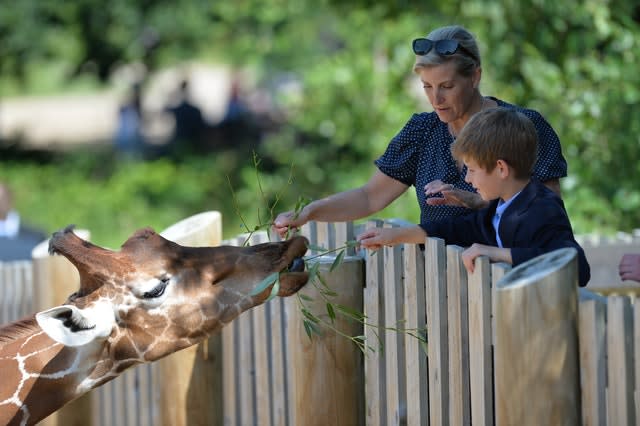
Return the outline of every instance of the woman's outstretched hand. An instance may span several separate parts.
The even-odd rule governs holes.
[[[472,192],[456,188],[451,184],[445,183],[440,180],[435,180],[424,186],[424,191],[427,198],[426,203],[430,205],[441,205],[458,206],[473,209],[479,209],[487,206],[487,202],[483,200],[479,194]],[[435,196],[439,194],[442,196]]]
[[[293,233],[297,233],[300,227],[304,225],[307,221],[300,214],[293,211],[287,211],[279,214],[274,221],[272,225],[272,229],[283,239],[287,238]]]

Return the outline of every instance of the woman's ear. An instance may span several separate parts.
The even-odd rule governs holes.
[[[473,87],[474,89],[478,89],[481,79],[482,70],[481,67],[476,67],[476,68],[473,73],[472,77]]]

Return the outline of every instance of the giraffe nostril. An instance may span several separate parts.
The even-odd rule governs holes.
[[[291,272],[300,272],[304,271],[305,267],[304,259],[299,257],[294,259],[289,266],[288,269]]]

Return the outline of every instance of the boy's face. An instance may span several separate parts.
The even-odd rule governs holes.
[[[483,200],[489,201],[500,197],[503,184],[503,180],[501,179],[498,167],[494,167],[491,172],[487,172],[484,168],[480,167],[476,161],[472,159],[465,159],[464,162],[467,168],[465,179],[465,181],[474,187]]]

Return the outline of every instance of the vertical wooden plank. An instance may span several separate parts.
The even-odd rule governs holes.
[[[152,388],[152,383],[153,367],[155,364],[152,363],[146,364],[137,367],[137,385],[139,393],[140,407],[138,407],[138,421],[140,426],[153,426],[154,422],[154,413],[155,409],[153,405]]]
[[[253,312],[249,310],[238,317],[233,321],[238,323],[239,346],[237,356],[238,360],[239,394],[241,398],[240,403],[240,415],[239,419],[240,425],[250,425],[256,417],[256,411],[254,372],[255,370],[253,346]]]
[[[605,332],[606,306],[606,298],[594,294],[585,290],[580,292],[579,307],[579,338],[581,385],[582,425],[587,426],[595,426],[606,425],[606,371]],[[591,293],[588,298],[586,293]]]
[[[254,335],[252,343],[253,347],[254,367],[255,382],[254,391],[256,399],[256,418],[260,425],[271,426],[271,421],[272,417],[271,410],[270,377],[271,372],[269,366],[269,351],[267,350],[269,346],[272,324],[270,319],[267,314],[267,306],[264,304],[252,308],[252,324]],[[264,232],[256,232],[251,237],[250,241],[251,245],[257,245],[268,241],[268,235]]]
[[[469,425],[471,419],[470,404],[469,381],[468,321],[468,295],[467,274],[461,259],[462,247],[450,245],[447,249],[447,279],[449,334],[449,374],[450,418],[451,424],[460,425]]]
[[[270,418],[269,420],[271,424],[276,425],[289,426],[288,409],[288,403],[289,399],[287,382],[288,368],[286,357],[287,350],[286,340],[284,335],[286,328],[286,320],[283,314],[283,308],[284,300],[281,298],[276,298],[264,305],[266,306],[267,328],[268,336],[265,356],[267,357],[269,375],[268,390],[265,394],[269,397]],[[303,229],[303,234],[311,241],[309,234],[309,227],[307,224]],[[268,236],[271,241],[282,241],[278,234]],[[307,256],[312,252],[308,251]]]
[[[270,305],[272,326],[271,354],[270,354],[272,377],[270,396],[272,401],[273,424],[277,426],[285,426],[289,425],[287,402],[291,399],[288,394],[287,383],[288,367],[285,356],[287,352],[285,334],[285,319],[283,313],[283,304],[284,302],[282,298],[275,298]]]
[[[272,417],[271,410],[270,376],[271,372],[269,367],[270,361],[270,351],[268,351],[270,339],[270,329],[273,325],[267,313],[267,304],[253,308],[254,311],[252,316],[254,335],[253,347],[256,403],[256,418],[261,425],[270,426]],[[275,299],[267,303],[271,304]]]
[[[239,369],[237,357],[239,352],[240,342],[240,328],[238,322],[234,321],[222,328],[222,354],[223,360],[222,379],[224,392],[223,393],[223,422],[224,426],[233,426],[240,425],[240,404],[242,397],[240,390]],[[239,246],[245,243],[239,238],[234,238],[226,241],[226,245]]]
[[[128,370],[123,373],[124,379],[122,382],[124,393],[127,399],[122,402],[126,409],[124,414],[125,424],[129,426],[138,426],[137,411],[143,408],[140,404],[140,398],[139,389],[136,382],[136,371],[138,366]]]
[[[402,279],[402,245],[393,247],[383,247],[382,252],[384,261],[384,281],[385,317],[386,323],[384,357],[386,365],[387,415],[386,425],[398,425],[404,420],[402,411],[406,408],[406,383],[404,361],[404,335],[396,330],[404,328],[403,319],[403,305],[404,301]],[[391,226],[385,223],[384,227]]]
[[[253,326],[252,311],[248,311],[233,321],[237,324],[237,351],[235,355],[237,359],[236,367],[237,391],[239,409],[237,413],[237,417],[238,425],[251,425],[255,415],[254,369],[253,352]],[[237,244],[239,246],[247,245],[249,236],[246,234],[238,237]]]
[[[20,280],[19,271],[19,264],[16,262],[10,262],[8,270],[9,276],[9,282],[13,289],[13,296],[11,305],[10,309],[12,310],[12,317],[16,320],[20,318],[22,313],[20,308],[21,304],[22,296],[22,288],[24,283]]]
[[[0,302],[2,309],[0,312],[0,319],[2,324],[5,324],[15,320],[12,316],[10,312],[10,307],[12,302],[11,289],[9,285],[7,276],[8,262],[0,262]]]
[[[425,348],[418,338],[425,338],[426,317],[424,269],[424,256],[418,245],[412,244],[404,244],[404,311],[405,327],[413,336],[405,334],[405,343],[406,361],[405,365],[407,405],[407,426],[422,426],[428,423],[428,383],[427,360]]]
[[[366,345],[373,349],[368,351],[364,359],[365,379],[366,426],[385,426],[387,417],[386,408],[386,366],[384,360],[383,351],[385,347],[385,334],[384,330],[385,322],[383,282],[384,260],[380,253],[366,252],[366,286],[364,290],[364,313],[367,319],[364,329]],[[372,220],[367,222],[367,227],[382,227],[382,220]]]
[[[633,326],[630,302],[627,296],[609,296],[607,306],[607,369],[609,374],[607,403],[608,407],[608,425],[630,425],[635,424],[635,411],[633,394],[632,377],[634,369],[633,364],[631,343],[633,334]]]
[[[353,222],[339,222],[334,224],[335,244],[336,247],[340,247],[344,246],[348,242],[354,240],[354,226]],[[351,256],[355,255],[355,247],[352,246],[345,249],[345,255]]]
[[[317,226],[317,222],[311,221],[301,227],[301,235],[305,236],[309,241],[312,246],[319,246],[318,239]],[[318,251],[312,250],[307,254],[318,254]]]
[[[496,285],[498,281],[512,269],[511,265],[504,263],[495,263],[491,265],[491,283],[492,287],[491,296],[491,327],[492,333],[491,337],[492,345],[495,345],[496,336],[495,331],[496,331],[495,322],[495,310],[496,308],[495,301],[497,285]]]
[[[446,251],[444,240],[437,238],[427,238],[425,244],[425,276],[428,343],[429,411],[430,424],[434,426],[449,426],[449,382],[448,371],[449,367],[448,344],[448,319],[446,270],[447,266]]]
[[[493,369],[491,339],[492,341],[491,318],[491,296],[492,292],[489,259],[483,256],[475,259],[475,269],[473,274],[469,275],[468,290],[469,368],[470,380],[471,416],[474,426],[491,426],[493,422]]]
[[[364,413],[362,365],[362,354],[353,342],[332,330],[321,326],[321,335],[316,335],[310,340],[305,331],[302,312],[298,306],[286,303],[288,319],[287,330],[289,370],[291,378],[292,414],[291,425],[319,426],[330,425],[352,425],[356,426],[364,424]],[[328,255],[317,259],[319,270],[328,286],[336,291],[337,295],[332,299],[333,303],[349,307],[358,311],[362,310],[362,290],[364,283],[362,258],[346,257],[339,267],[329,272],[330,267],[334,259]],[[317,317],[328,319],[325,302],[319,294],[318,287],[308,285],[300,291],[306,296],[305,305]],[[362,325],[337,314],[334,324],[336,329],[348,336],[362,335]]]
[[[23,281],[25,285],[25,296],[23,300],[21,317],[27,316],[34,312],[33,303],[33,263],[30,261],[26,261],[22,263],[22,273]]]
[[[333,224],[326,222],[316,222],[317,244],[318,246],[328,250],[335,248],[335,241],[333,233]]]
[[[237,389],[236,372],[238,368],[235,361],[236,349],[234,321],[230,324],[227,324],[222,330],[222,359],[223,368],[222,372],[223,386],[223,424],[226,426],[233,426],[239,424],[236,416],[238,399],[237,396]]]

